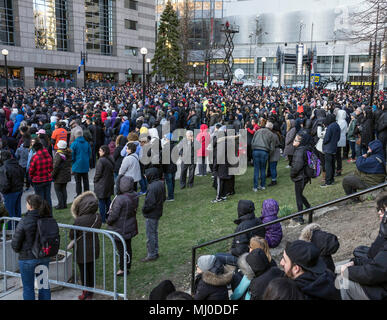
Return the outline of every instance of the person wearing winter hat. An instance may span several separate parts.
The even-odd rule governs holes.
[[[265,228],[260,228],[256,230],[234,237],[231,247],[230,253],[217,253],[216,256],[219,261],[223,264],[227,264],[231,265],[236,266],[238,257],[245,253],[249,251],[249,245],[250,239],[254,236],[259,236],[265,239]],[[238,213],[238,219],[234,220],[234,223],[237,224],[237,228],[235,229],[235,233],[243,231],[262,224],[261,218],[256,217],[254,212],[255,208],[254,203],[250,200],[239,200],[237,209]]]
[[[75,260],[78,265],[82,285],[88,287],[92,288],[95,286],[94,279],[94,266],[100,254],[99,235],[93,233],[71,230],[69,236],[70,240],[74,240],[76,243],[76,253]],[[77,197],[73,202],[71,208],[71,212],[74,219],[74,225],[83,227],[99,229],[101,228],[102,222],[100,214],[98,214],[98,200],[94,192],[87,191]],[[93,292],[84,290],[78,298],[80,300],[91,300],[93,296]]]
[[[63,140],[59,140],[57,144],[58,149],[55,155],[54,154],[52,177],[54,181],[54,187],[58,201],[58,205],[54,208],[58,210],[67,209],[67,183],[71,181],[71,175],[72,157],[71,150],[67,146],[67,142]]]
[[[340,292],[335,285],[335,275],[329,270],[320,256],[320,251],[313,243],[300,240],[296,240],[288,243],[284,251],[280,264],[283,268],[286,276],[291,279],[295,280],[298,287],[308,300],[341,300]]]
[[[223,267],[223,265],[219,263],[214,255],[206,255],[199,257],[197,263],[197,276],[196,276],[193,290],[194,294],[194,300],[229,300],[228,293],[227,285],[231,283],[234,268],[230,268],[229,266]]]

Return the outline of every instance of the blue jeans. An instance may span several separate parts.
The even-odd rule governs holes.
[[[99,199],[99,209],[102,221],[104,224],[106,221],[106,214],[108,211],[111,203],[111,199],[110,198],[106,198],[104,199]]]
[[[42,265],[46,266],[48,271],[49,265],[49,258],[43,259],[19,260],[19,265],[23,287],[23,300],[35,300],[34,282],[35,278],[35,269],[38,265]],[[43,288],[39,289],[38,298],[40,300],[51,300],[51,293],[48,284],[48,288]],[[44,285],[43,278],[38,284]],[[38,273],[36,275],[42,274],[42,272]]]
[[[355,141],[349,141],[350,147],[352,153],[351,155],[351,159],[353,159],[357,158],[356,155],[357,155],[356,152],[356,145]]]
[[[147,181],[144,175],[142,175],[141,178],[140,183],[139,181],[140,187],[140,191],[144,193],[146,193],[147,189]]]
[[[271,176],[272,181],[276,181],[277,177],[277,163],[279,162],[271,162],[269,163]]]
[[[164,175],[167,188],[168,192],[168,199],[174,199],[174,195],[175,181],[175,173],[165,173]]]
[[[21,217],[21,204],[22,192],[15,192],[13,193],[3,194],[4,196],[4,204],[9,214],[9,217]],[[16,227],[17,223],[13,221],[9,221],[8,224],[8,230],[9,230],[13,229],[12,225],[14,222],[14,227]]]
[[[258,184],[259,174],[260,176],[261,183],[260,185],[261,187],[265,187],[266,174],[266,163],[268,159],[269,155],[269,153],[263,150],[260,150],[254,149],[253,152],[254,175],[254,189],[258,188]]]
[[[229,253],[217,253],[216,255],[215,253],[216,260],[222,264],[223,265],[227,264],[230,265],[237,266],[237,263],[238,257],[235,256]]]
[[[147,246],[147,252],[148,250],[147,257],[149,258],[153,258],[157,256],[158,254],[158,227],[159,219],[148,219],[147,217],[146,222],[146,226]]]
[[[51,182],[49,181],[50,182],[37,183],[33,183],[33,186],[35,193],[36,194],[42,197],[42,199],[46,200],[50,208],[51,209],[52,209],[51,194]]]

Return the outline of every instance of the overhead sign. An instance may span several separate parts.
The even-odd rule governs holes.
[[[315,83],[320,83],[321,74],[320,76],[320,74],[312,74],[311,76],[311,80]]]

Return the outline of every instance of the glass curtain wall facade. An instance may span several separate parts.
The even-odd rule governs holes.
[[[14,28],[13,13],[12,0],[0,0],[0,40],[1,44],[8,45],[14,45]]]
[[[87,52],[94,54],[106,55],[111,56],[113,51],[113,0],[86,0],[85,3],[86,27],[85,34],[86,32],[86,46]]]
[[[33,0],[33,9],[35,28],[35,42],[36,48],[49,50],[68,51],[68,12],[67,8],[68,4],[68,0]]]

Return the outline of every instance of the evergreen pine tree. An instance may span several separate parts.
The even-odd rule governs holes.
[[[169,0],[161,16],[158,31],[158,39],[157,39],[154,57],[152,60],[153,68],[152,75],[159,74],[164,76],[166,81],[174,80],[173,81],[181,82],[183,73],[179,42],[179,21],[176,13],[174,10],[170,1]]]

